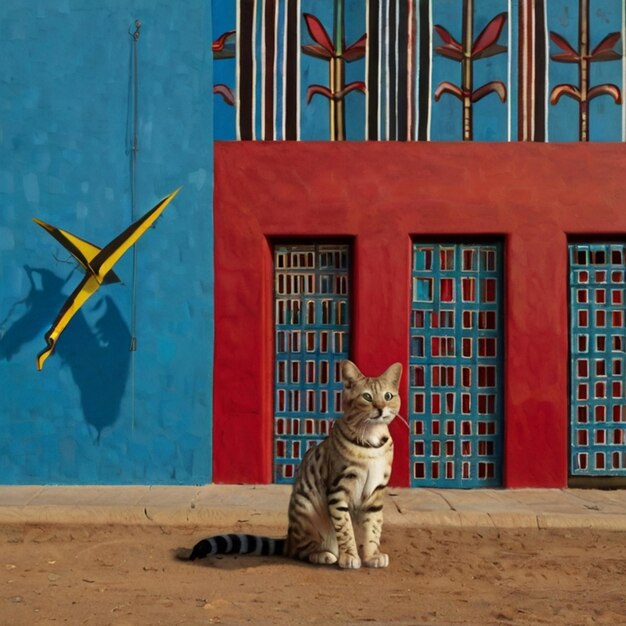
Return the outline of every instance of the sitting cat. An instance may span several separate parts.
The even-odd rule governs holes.
[[[383,496],[391,472],[393,445],[388,426],[400,409],[398,390],[403,367],[398,362],[377,378],[365,377],[353,362],[345,360],[341,365],[343,384],[343,416],[336,421],[327,439],[307,451],[298,469],[289,504],[289,526],[286,540],[237,534],[220,535],[202,540],[195,545],[188,559],[193,560],[215,554],[277,554],[321,564],[338,563],[340,568],[386,567],[389,561],[388,555],[380,552],[380,543],[383,521]]]

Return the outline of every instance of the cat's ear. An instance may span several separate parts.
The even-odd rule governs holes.
[[[341,364],[342,377],[345,387],[349,389],[360,379],[365,378],[361,372],[355,364],[349,360],[344,360]]]
[[[395,363],[388,368],[381,377],[389,381],[393,386],[397,388],[399,387],[403,369],[402,364],[398,362],[399,363]]]

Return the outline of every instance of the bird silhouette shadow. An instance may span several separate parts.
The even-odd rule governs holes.
[[[129,349],[131,338],[130,330],[115,302],[108,295],[98,301],[92,310],[99,314],[94,324],[90,325],[81,309],[74,317],[57,343],[55,353],[70,370],[72,378],[79,390],[83,418],[94,430],[94,442],[99,443],[103,430],[113,425],[119,417],[121,404],[128,380],[131,355]],[[29,280],[29,293],[14,304],[0,323],[0,359],[9,361],[28,343],[41,334],[44,347],[43,333],[52,324],[67,297],[63,292],[63,288],[74,272],[63,278],[48,269],[24,266]],[[36,361],[33,355],[33,368]]]

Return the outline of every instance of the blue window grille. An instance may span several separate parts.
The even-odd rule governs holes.
[[[274,249],[275,311],[275,400],[274,423],[274,479],[276,483],[293,483],[298,464],[308,449],[328,435],[332,421],[340,415],[342,386],[340,364],[349,355],[349,281],[350,247],[346,244],[292,245],[276,245]]]
[[[569,245],[570,327],[570,471],[573,476],[626,476],[626,400],[625,396],[626,336],[625,326],[626,314],[625,296],[626,288],[626,243],[577,243]]]
[[[455,488],[492,487],[501,485],[503,426],[503,256],[501,243],[414,243],[413,250],[409,393],[411,485]]]

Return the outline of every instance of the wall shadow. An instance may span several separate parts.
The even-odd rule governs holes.
[[[82,310],[75,315],[59,339],[54,354],[69,367],[73,380],[79,389],[84,420],[94,429],[94,442],[98,443],[104,429],[114,424],[119,417],[121,402],[128,380],[131,355],[129,349],[131,337],[129,328],[115,303],[108,295],[99,300],[91,310],[99,313],[94,324],[89,324]],[[74,273],[73,269],[66,278],[62,278],[50,270],[25,266],[30,285],[28,296],[14,304],[0,323],[0,359],[9,361],[28,343],[37,337],[41,337],[41,350],[45,345],[44,335],[67,298],[62,289]],[[33,353],[33,368],[36,368],[35,356]],[[38,374],[45,375],[45,370]]]
[[[75,272],[73,270],[64,280],[48,269],[32,268],[26,264],[24,269],[28,277],[30,285],[29,291],[25,298],[14,303],[0,324],[0,359],[9,361],[19,352],[23,345],[31,341],[47,327],[52,323],[66,298],[62,291],[65,284]]]

